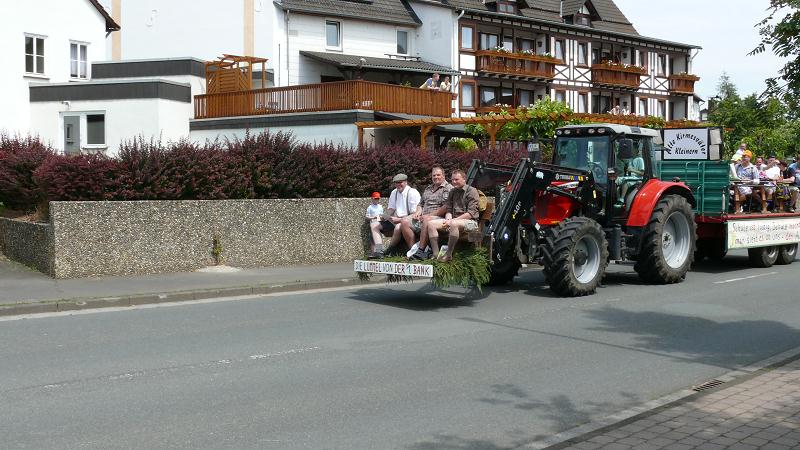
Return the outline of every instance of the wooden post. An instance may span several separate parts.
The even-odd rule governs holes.
[[[359,150],[363,150],[364,146],[364,129],[362,126],[358,126],[358,146]]]
[[[433,127],[433,125],[421,125],[420,129],[421,135],[421,136],[420,146],[423,151],[427,151],[427,144],[426,146],[427,137]]]
[[[504,126],[504,123],[492,122],[484,124],[484,128],[489,135],[490,139],[490,147],[492,150],[496,149],[496,135],[499,130]]]

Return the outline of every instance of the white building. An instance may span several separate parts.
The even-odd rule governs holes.
[[[29,100],[29,83],[81,83],[92,79],[91,62],[105,58],[107,35],[119,29],[118,25],[96,0],[27,0],[0,2],[0,16],[3,20],[0,29],[0,42],[7,53],[4,70],[0,71],[0,95],[3,99],[3,107],[0,111],[0,129],[10,133],[27,134],[31,129],[31,112]]]

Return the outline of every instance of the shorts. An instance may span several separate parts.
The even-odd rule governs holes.
[[[380,223],[380,230],[383,234],[387,235],[391,235],[394,231],[395,225],[394,223],[388,220],[381,220]]]
[[[464,230],[468,232],[478,230],[478,225],[477,221],[473,220],[466,220],[464,223]]]

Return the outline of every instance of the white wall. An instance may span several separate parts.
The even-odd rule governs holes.
[[[415,32],[416,49],[415,56],[419,56],[422,60],[447,67],[458,68],[458,40],[459,32],[456,12],[449,8],[443,8],[427,4],[412,2],[412,7],[423,23]]]
[[[215,0],[121,0],[121,59],[145,59],[189,56],[212,60],[224,53],[240,55],[244,54],[244,14],[245,0],[233,0],[222,2]],[[254,26],[254,55],[272,59],[275,54],[274,23],[276,7],[271,0],[254,0],[253,10]],[[106,59],[111,60],[111,38],[109,37]],[[111,0],[102,0],[110,13]]]
[[[57,102],[37,102],[31,103],[32,126],[39,131],[41,138],[60,151],[64,150],[63,117],[67,115],[77,115],[89,113],[105,113],[105,123],[106,155],[115,155],[121,143],[137,136],[142,136],[147,139],[160,137],[164,142],[189,137],[189,119],[193,113],[191,104],[163,99],[130,99],[122,100],[72,101],[69,106]],[[81,126],[81,142],[85,142],[85,127]]]
[[[260,127],[248,129],[251,135],[267,131],[272,133],[283,132],[290,132],[297,141],[307,143],[329,143],[334,145],[357,146],[357,127],[352,124],[337,124],[332,125],[290,126],[284,126],[271,128],[267,127]],[[213,141],[217,139],[224,140],[224,139],[243,138],[248,130],[238,128],[234,129],[210,130],[195,130],[190,132],[191,140],[198,143],[204,143],[208,140]]]
[[[29,93],[28,86],[30,82],[66,82],[70,80],[70,41],[77,41],[87,43],[88,62],[105,59],[105,19],[97,9],[87,0],[26,0],[24,1],[0,1],[0,43],[5,50],[4,66],[0,74],[0,96],[3,106],[0,110],[0,129],[13,133],[28,134],[30,125]],[[25,33],[45,36],[45,72],[43,76],[29,76],[25,74]]]

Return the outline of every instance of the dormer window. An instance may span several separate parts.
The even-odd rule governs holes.
[[[517,6],[516,1],[504,0],[497,0],[497,12],[501,13],[512,14],[518,14],[518,10]]]
[[[574,23],[577,25],[588,26],[586,27],[591,27],[591,13],[585,4],[575,15]]]

